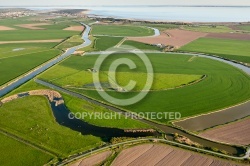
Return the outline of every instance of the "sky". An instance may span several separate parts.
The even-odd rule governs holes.
[[[47,6],[51,5],[56,6],[75,6],[79,5],[83,6],[102,5],[213,5],[234,6],[250,6],[250,0],[0,0],[0,6]]]

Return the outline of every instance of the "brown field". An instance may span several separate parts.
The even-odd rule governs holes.
[[[160,36],[152,37],[128,37],[128,40],[131,40],[149,44],[161,44],[170,45],[174,46],[178,48],[191,42],[201,37],[203,37],[207,35],[207,33],[198,32],[188,31],[176,29],[171,29],[173,30],[167,30],[163,32],[162,32]]]
[[[110,151],[107,151],[100,153],[89,157],[82,160],[76,162],[76,163],[70,165],[73,166],[93,166],[97,165],[101,163],[105,160],[110,156],[112,152]]]
[[[238,164],[234,163],[224,160],[218,159],[214,157],[207,156],[193,152],[192,152],[178,148],[162,144],[142,144],[144,145],[139,145],[122,151],[113,162],[111,165],[114,166],[136,166],[140,165],[147,166],[153,166],[151,165],[160,166],[168,165],[181,166],[179,165],[186,166],[204,166],[227,165],[236,165]]]
[[[84,30],[84,27],[82,26],[72,26],[68,27],[62,30],[73,31],[80,31],[80,32]]]
[[[232,123],[221,126],[216,127],[211,129],[209,129],[199,134],[199,136],[212,140],[220,142],[223,142],[238,145],[246,145],[250,144],[250,118],[248,118],[246,119],[237,121],[237,122]]]
[[[250,109],[250,102],[247,102],[242,104],[227,108],[219,111],[192,117],[175,122],[174,121],[174,125],[181,127],[186,130],[193,131],[200,131],[213,127],[220,125],[226,124],[226,123],[235,121],[236,120],[244,118],[248,116],[250,116],[249,107]]]
[[[62,41],[64,39],[53,39],[51,40],[31,40],[17,41],[0,41],[0,44],[6,44],[21,43],[51,43],[49,42],[53,43],[57,43]]]
[[[210,33],[205,37],[212,38],[216,38],[229,39],[244,40],[250,40],[250,34],[245,34],[229,33]]]
[[[16,30],[17,29],[5,26],[0,26],[0,31],[12,30]]]
[[[37,27],[39,26],[50,25],[52,24],[46,23],[36,23],[34,24],[24,24],[14,25],[16,26],[28,29],[35,30],[43,30],[46,28]]]

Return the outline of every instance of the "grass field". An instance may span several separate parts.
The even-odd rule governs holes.
[[[95,89],[93,81],[92,73],[86,70],[81,71],[63,66],[58,65],[47,72],[41,75],[41,78],[60,86],[64,86],[79,89],[83,88],[87,90],[91,90]],[[173,74],[157,73],[153,75],[155,80],[150,90],[164,90],[178,87],[186,85],[195,81],[201,79],[202,75],[195,75]],[[136,85],[132,91],[138,91],[142,90],[145,85],[147,77],[147,74],[142,72],[115,72],[117,84],[121,86],[125,86],[132,80],[136,81]],[[100,80],[102,84],[105,84],[104,89],[108,90],[112,89],[116,89],[118,88],[113,81],[109,83],[108,79],[114,80],[116,79],[108,76],[109,73],[105,71],[100,72]],[[58,73],[56,72],[63,73],[55,77],[54,73]],[[71,61],[73,61],[76,59],[72,56]]]
[[[139,102],[131,106],[123,107],[126,109],[136,112],[144,112],[148,111],[163,112],[161,111],[174,112],[176,111],[181,113],[182,117],[186,117],[212,111],[236,104],[249,99],[250,93],[249,89],[250,87],[250,78],[239,70],[227,64],[204,58],[196,58],[186,55],[153,54],[148,55],[153,65],[155,73],[176,74],[203,75],[208,76],[202,81],[193,85],[171,90],[163,91],[150,92],[146,98]],[[66,81],[68,76],[78,73],[85,69],[92,68],[97,56],[90,55],[92,56],[76,57],[71,57],[59,65],[65,67],[65,72],[58,72],[63,74],[58,75],[51,69],[45,73],[46,77],[42,77],[55,83],[57,79],[65,77]],[[104,71],[108,69],[110,64],[117,58],[122,57],[126,57],[132,59],[137,65],[137,72],[144,72],[145,70],[144,65],[134,56],[130,54],[118,54],[110,57],[102,66],[101,70]],[[94,91],[76,89],[75,91],[88,95],[99,100],[104,100]],[[138,93],[134,92],[126,93],[110,92],[108,93],[119,98],[128,98]],[[118,72],[125,72],[129,70],[126,66],[121,66]],[[168,119],[158,119],[159,122],[167,123]]]
[[[0,140],[1,144],[0,149],[0,156],[1,154],[0,161],[1,165],[7,166],[20,165],[22,164],[28,166],[38,166],[43,165],[49,162],[53,157],[41,151],[17,141],[12,138],[11,138],[0,133]]]
[[[0,128],[2,128],[13,134],[14,134],[39,146],[41,146],[55,153],[60,157],[65,157],[69,155],[77,152],[86,150],[93,147],[98,146],[101,142],[100,138],[89,135],[83,135],[68,128],[62,126],[58,124],[55,120],[53,115],[49,104],[47,98],[40,96],[28,96],[30,97],[21,98],[5,104],[0,107],[0,113],[1,117],[0,124]],[[11,120],[5,120],[9,118]],[[31,103],[33,104],[26,104]]]
[[[70,38],[63,42],[59,45],[55,48],[57,48],[63,50],[67,50],[65,49],[70,48],[76,46],[77,46],[83,43],[83,40],[80,35],[75,35],[71,37]]]
[[[133,129],[138,128],[136,129],[147,128],[153,128],[148,125],[138,121],[127,118],[126,120],[122,115],[120,119],[113,119],[109,120],[105,119],[90,119],[87,115],[84,120],[85,121],[91,124],[98,126],[115,128],[126,129]],[[105,113],[109,113],[113,112],[104,108],[90,103],[86,101],[63,93],[61,93],[64,99],[65,103],[67,107],[70,111],[75,113],[78,112],[86,112],[91,113],[96,112]],[[32,80],[31,80],[13,91],[5,96],[6,97],[13,95],[18,93],[25,92],[32,90],[43,89],[47,89],[49,88],[36,83]]]
[[[57,56],[60,52],[59,50],[51,49],[52,50],[48,50],[35,53],[29,53],[22,55],[14,57],[4,58],[5,59],[0,59],[0,73],[9,73],[7,74],[1,74],[0,77],[0,85],[1,85],[19,76],[41,64]]]
[[[154,46],[147,44],[139,42],[127,40],[120,46],[122,47],[126,47],[123,45],[127,45],[132,46],[138,49],[143,50],[154,50],[161,51],[162,49],[156,46]]]
[[[80,49],[80,50],[87,51],[104,51],[117,45],[123,38],[124,37],[115,37],[103,36],[93,37],[94,36],[90,37],[92,41],[92,44],[89,46],[85,48]]]
[[[146,23],[141,23],[143,24],[139,24],[139,25],[151,27],[159,29],[161,31],[162,31],[169,29],[173,29],[181,27],[179,26],[181,25],[169,24],[156,24],[152,23],[154,24]]]
[[[127,26],[109,25],[93,25],[92,28],[93,28],[92,33],[94,35],[102,35],[119,36],[149,36],[154,35],[154,31],[151,29],[144,27],[131,26]]]
[[[185,26],[181,27],[185,30],[188,30],[202,32],[207,32],[222,33],[230,32],[234,31],[230,28],[226,26],[211,26],[201,25],[199,26]]]
[[[241,25],[237,26],[239,29],[247,31],[250,31],[250,25]]]
[[[3,58],[8,58],[13,56],[17,56],[34,53],[45,51],[52,48],[58,44],[56,43],[20,43],[16,44],[0,44],[0,61]]]
[[[180,50],[187,51],[199,52],[215,54],[222,57],[243,62],[250,63],[250,42],[248,41],[239,40],[227,39],[221,39],[205,38],[201,38],[199,39],[194,41],[180,48]]]

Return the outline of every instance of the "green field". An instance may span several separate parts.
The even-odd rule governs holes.
[[[182,28],[186,30],[194,31],[203,32],[219,33],[225,33],[234,31],[232,29],[226,26],[211,26],[203,25],[195,26],[191,25],[193,26],[183,26]]]
[[[222,57],[247,63],[250,63],[250,42],[248,41],[241,40],[225,39],[205,38],[200,38],[180,48],[179,50],[186,51],[199,52],[215,54]]]
[[[0,31],[0,41],[12,41],[33,40],[39,40],[60,39],[64,39],[74,35],[78,35],[82,32],[71,31],[67,31],[63,30],[65,28],[74,25],[79,25],[81,24],[71,21],[51,22],[45,22],[31,21],[29,17],[27,18],[23,17],[25,18],[11,19],[2,19],[0,25],[14,28],[17,30],[7,31]],[[46,28],[43,30],[32,30],[16,26],[16,25],[23,24],[33,24],[36,23],[47,23],[52,25],[40,26],[38,27]]]
[[[161,51],[162,49],[156,46],[152,46],[152,45],[139,42],[127,40],[120,46],[122,47],[126,47],[123,45],[127,45],[132,46],[138,49],[143,50],[154,50]]]
[[[17,141],[12,138],[11,138],[0,133],[0,140],[1,144],[0,149],[0,156],[1,154],[0,161],[1,165],[7,166],[20,165],[24,164],[27,166],[38,166],[43,165],[49,162],[53,157],[41,151]]]
[[[52,50],[48,50],[35,53],[26,54],[14,57],[12,57],[0,59],[0,73],[9,73],[7,74],[1,74],[0,77],[0,85],[2,85],[7,82],[25,73],[39,65],[55,57],[60,54],[60,51],[59,50],[51,49]]]
[[[155,73],[175,74],[198,75],[206,75],[207,77],[202,81],[193,85],[175,89],[164,91],[160,91],[150,92],[146,98],[139,102],[131,106],[123,107],[126,109],[136,112],[141,112],[152,111],[159,112],[163,111],[172,112],[180,112],[183,117],[191,116],[212,111],[236,104],[249,99],[250,93],[249,89],[250,87],[250,78],[239,70],[229,65],[216,61],[204,58],[194,57],[186,55],[158,54],[149,54],[148,56],[152,62]],[[68,78],[72,79],[74,74],[79,77],[78,73],[92,67],[97,57],[92,55],[91,56],[77,57],[71,57],[59,65],[64,67],[62,74],[58,75],[52,69],[46,72],[43,78],[54,82],[63,77],[65,81]],[[136,62],[137,66],[136,71],[130,71],[133,72],[144,72],[145,70],[144,65],[134,56],[130,54],[118,54],[110,57],[102,66],[101,70],[106,71],[114,60],[120,57],[126,57]],[[98,100],[103,100],[96,91],[92,91],[81,89],[74,89],[74,91],[85,94]],[[116,92],[107,92],[110,94],[119,98],[128,98],[138,93],[135,92],[120,93]],[[130,70],[125,66],[121,66],[118,72],[127,72]],[[158,122],[167,123],[168,119],[159,119]],[[78,82],[81,83],[82,79]]]
[[[80,49],[80,50],[87,51],[104,51],[117,45],[123,38],[124,37],[115,37],[103,36],[99,36],[97,37],[90,37],[92,40],[92,44],[89,46],[85,48]]]
[[[102,35],[119,36],[150,36],[154,35],[154,31],[152,29],[144,27],[131,26],[127,26],[109,25],[93,25],[92,28],[92,34],[95,35]]]
[[[20,43],[16,44],[0,44],[0,59],[4,58],[8,58],[13,56],[17,56],[34,53],[45,51],[46,51],[51,48],[52,48],[58,44],[59,43]]]
[[[57,46],[56,48],[63,50],[67,50],[65,49],[80,45],[84,42],[80,35],[77,35],[73,36],[68,39]]]
[[[82,89],[91,90],[95,89],[93,81],[92,73],[86,70],[80,71],[76,69],[69,68],[62,65],[58,65],[47,72],[41,75],[40,78],[61,86],[65,86],[72,89]],[[150,90],[164,90],[177,87],[184,86],[201,79],[202,75],[195,75],[173,74],[157,73],[153,75],[155,80]],[[130,80],[136,81],[136,85],[133,89],[133,91],[138,91],[142,90],[145,85],[147,77],[147,74],[142,72],[115,72],[117,84],[121,86],[126,86]],[[108,79],[115,80],[112,76],[108,76],[109,73],[105,71],[100,72],[100,80],[102,84],[106,84],[104,89],[109,90],[118,88],[113,80],[110,84]],[[63,73],[57,76],[56,78],[54,73],[58,73],[56,72]],[[70,58],[71,62],[75,61],[74,57]]]
[[[102,139],[89,135],[83,135],[68,128],[62,126],[58,124],[55,120],[53,115],[49,104],[47,98],[40,96],[28,96],[30,97],[21,98],[5,104],[0,107],[0,128],[1,128],[26,140],[44,148],[58,155],[58,157],[65,157],[72,154],[89,149],[96,146],[100,145]],[[11,120],[5,120],[9,118]],[[31,103],[33,104],[26,104]]]
[[[241,25],[237,26],[239,29],[247,31],[250,31],[250,25]]]
[[[147,23],[142,23],[138,25],[146,26],[159,29],[160,31],[164,31],[165,30],[179,28],[180,26],[181,25],[171,24],[159,24],[151,23],[153,24]]]

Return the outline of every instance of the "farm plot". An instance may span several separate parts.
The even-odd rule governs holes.
[[[42,96],[28,96],[28,97],[17,99],[12,101],[8,103],[3,104],[0,108],[0,113],[1,117],[0,124],[0,128],[5,130],[10,133],[22,138],[38,146],[42,147],[48,151],[53,153],[57,155],[57,157],[63,157],[98,146],[101,142],[100,138],[89,135],[83,135],[68,128],[64,127],[60,125],[56,122],[47,98]]]
[[[154,35],[154,31],[152,29],[144,27],[131,26],[127,26],[111,25],[93,25],[92,28],[93,28],[92,33],[94,35],[100,35],[117,36],[150,36]]]
[[[53,159],[53,156],[52,156],[34,148],[27,145],[14,139],[0,133],[0,140],[1,144],[0,149],[0,156],[1,154],[0,161],[1,165],[9,166],[16,165],[20,165],[20,163],[21,163],[27,166],[38,166],[43,165],[47,163],[52,159]]]
[[[230,28],[226,26],[208,25],[200,25],[196,26],[194,25],[188,26],[189,25],[181,27],[186,30],[201,32],[217,33],[226,33],[234,31]]]
[[[27,29],[34,30],[44,30],[44,28],[42,28],[39,26],[50,25],[49,23],[35,23],[33,24],[24,24],[14,25],[16,26]]]
[[[211,129],[205,130],[205,131],[200,133],[199,136],[206,138],[210,140],[214,140],[214,141],[227,143],[235,145],[249,145],[250,143],[250,136],[249,138],[250,132],[250,118],[246,118],[248,119],[241,120],[228,124],[216,127]]]
[[[83,26],[72,26],[68,27],[62,30],[71,31],[76,31],[81,32],[85,29],[84,28]]]
[[[123,47],[127,47],[124,45],[132,46],[138,49],[143,50],[154,50],[161,51],[162,49],[156,46],[150,45],[152,44],[147,44],[139,42],[129,40],[125,40],[120,47],[125,48]]]
[[[238,165],[235,163],[229,163],[229,161],[223,160],[218,159],[213,157],[209,157],[193,152],[188,151],[162,144],[142,144],[144,145],[139,145],[123,150],[116,158],[112,163],[111,165],[113,166],[142,165],[154,165],[158,166],[165,165],[184,165],[191,166],[196,165],[209,166],[218,165],[216,164],[225,165],[229,164]]]
[[[128,40],[131,40],[144,43],[151,44],[159,44],[170,45],[174,46],[178,48],[191,42],[201,37],[207,36],[206,35],[206,33],[199,32],[195,32],[182,30],[176,29],[174,29],[170,30],[162,31],[160,36],[152,37],[129,37]]]
[[[75,163],[70,165],[71,166],[93,166],[98,165],[102,163],[104,161],[110,156],[112,152],[110,151],[104,151],[106,152],[102,152],[98,154],[93,155],[85,159],[79,161]]]
[[[185,51],[200,52],[218,55],[218,56],[229,59],[243,62],[248,63],[250,63],[250,53],[249,55],[250,49],[250,44],[249,40],[240,40],[228,39],[208,38],[201,38],[199,39],[194,41],[180,48],[180,50]]]
[[[86,71],[80,71],[65,67],[59,65],[54,68],[49,70],[46,74],[42,74],[40,78],[45,79],[50,82],[52,82],[60,86],[65,86],[65,88],[76,89],[95,90],[93,79],[93,73],[89,71],[85,70]],[[143,89],[145,85],[147,78],[147,74],[140,72],[115,72],[117,73],[102,71],[104,72],[100,72],[100,80],[101,84],[105,84],[104,89],[107,90],[114,90],[118,88],[115,81],[108,82],[110,80],[116,80],[108,74],[115,74],[118,85],[122,86],[126,86],[131,79],[137,82],[136,86],[131,91],[139,91]],[[195,75],[173,74],[168,74],[156,73],[154,76],[155,81],[152,86],[150,90],[155,91],[166,90],[179,87],[186,86],[190,84],[195,83],[202,80],[203,76],[199,75]],[[66,69],[68,71],[67,75],[63,76],[64,75],[58,75],[58,77],[54,79],[54,73],[61,71],[60,73],[65,73]]]
[[[99,36],[93,37],[92,35],[91,40],[92,38],[92,44],[88,47],[80,49],[80,50],[85,51],[104,51],[117,45],[123,38],[124,37],[117,37],[103,36]]]
[[[248,75],[233,67],[224,63],[205,58],[198,57],[194,58],[188,55],[168,54],[147,54],[153,65],[155,77],[159,74],[165,74],[202,75],[206,75],[206,78],[198,83],[170,90],[161,90],[149,92],[149,94],[141,101],[131,106],[127,106],[122,108],[135,112],[149,112],[153,110],[156,112],[161,112],[164,110],[168,112],[181,112],[182,118],[205,113],[220,109],[237,104],[241,102],[249,99],[250,93],[250,79]],[[92,68],[98,56],[96,55],[86,55],[82,57],[71,57],[43,74],[40,78],[41,78],[69,89],[70,90],[86,95],[98,100],[104,101],[95,90],[89,90],[82,88],[71,88],[66,86],[70,84],[80,86],[88,78],[82,75],[86,70]],[[102,64],[101,71],[108,71],[111,63],[118,58],[128,58],[135,62],[137,66],[136,70],[131,70],[124,66],[120,66],[117,72],[134,73],[145,73],[146,70],[144,65],[140,60],[140,59],[132,54],[113,54]],[[106,91],[111,95],[121,99],[125,99],[136,95],[139,92],[132,92],[120,93],[116,91]],[[155,84],[166,84],[168,83],[167,79],[154,79]],[[168,119],[157,119],[158,122],[167,123],[171,120]],[[128,78],[132,79],[132,73]]]
[[[57,56],[60,52],[59,50],[51,49],[49,50],[47,50],[35,53],[28,53],[23,55],[17,56],[16,57],[12,56],[8,58],[4,58],[0,59],[0,73],[6,73],[0,75],[0,85],[1,85],[25,73],[39,65]]]
[[[201,115],[196,117],[192,117],[181,121],[174,122],[174,124],[181,127],[186,130],[195,131],[200,131],[211,128],[216,126],[221,125],[238,120],[248,116],[250,116],[249,110],[250,106],[250,102],[246,102],[246,103],[241,104],[233,107],[227,108],[223,110],[217,112]]]
[[[243,40],[250,40],[250,34],[246,34],[234,33],[208,33],[210,34],[206,35],[206,38],[215,38],[228,39]]]
[[[69,48],[80,45],[81,44],[84,42],[81,36],[80,35],[76,35],[74,36],[73,36],[68,39],[62,43],[57,46],[56,48],[63,50],[67,50],[65,49]]]
[[[0,31],[14,30],[16,29],[14,28],[13,28],[5,26],[0,26]]]

